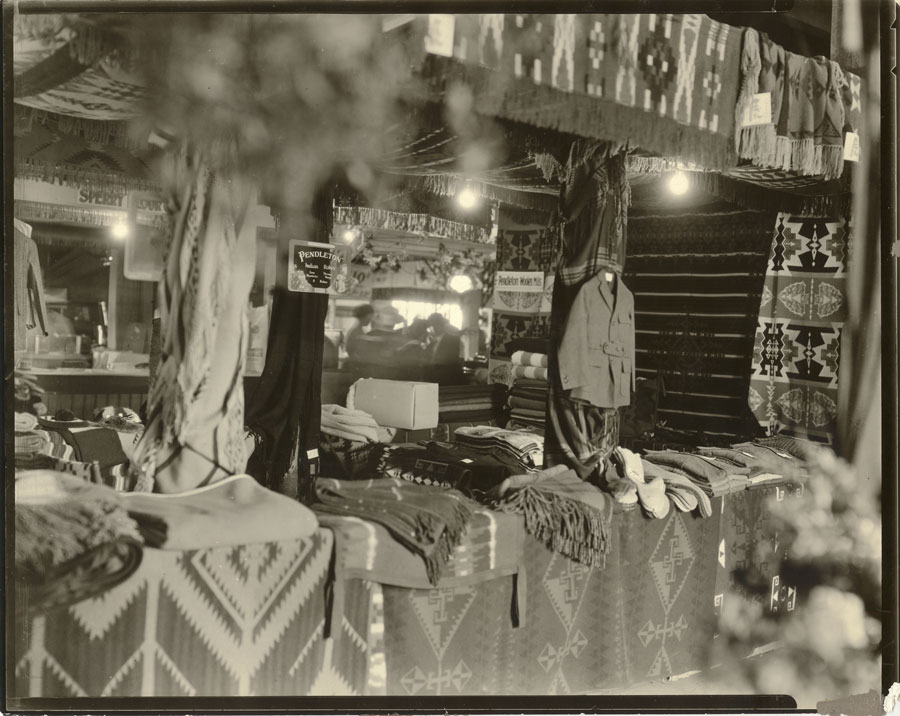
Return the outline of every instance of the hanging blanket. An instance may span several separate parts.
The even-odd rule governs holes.
[[[846,314],[846,269],[851,240],[843,223],[779,214],[768,259],[752,357],[749,406],[769,436],[780,433],[830,443],[834,435],[837,406],[841,337]]]
[[[748,29],[745,33],[745,50],[745,54],[752,55],[753,36],[756,37],[758,62],[750,61],[749,72],[756,71],[756,82],[750,81],[744,105],[749,104],[752,93],[769,93],[772,121],[768,123],[740,128],[738,134],[739,145],[738,150],[740,158],[750,159],[753,163],[763,167],[774,168],[776,156],[776,126],[779,122],[784,97],[785,63],[785,53],[783,48],[769,39],[765,34],[759,35]],[[740,121],[742,109],[739,105],[736,118]]]
[[[843,88],[846,81],[839,66],[821,57],[809,58],[786,52],[786,79],[783,90],[783,102],[777,127],[775,167],[798,172],[805,175],[822,174],[828,179],[841,176],[843,168],[843,144],[842,131],[844,124]]]
[[[35,470],[18,473],[15,488],[15,566],[17,585],[21,580],[22,590],[17,594],[16,607],[17,612],[45,611],[97,595],[126,579],[138,568],[142,557],[141,538],[136,525],[127,515],[118,494],[107,487],[91,484],[77,477],[47,470]]]
[[[316,495],[320,502],[313,507],[316,512],[344,516],[355,516],[384,526],[396,541],[424,560],[430,584],[436,584],[452,553],[465,531],[473,510],[478,505],[454,489],[440,490],[410,483],[394,478],[362,482],[352,482],[330,479],[318,479],[316,486]]]
[[[505,494],[492,502],[492,508],[502,512],[516,512],[524,515],[526,531],[550,549],[580,563],[601,568],[605,566],[606,556],[610,550],[612,503],[599,489],[579,479],[574,470],[561,470],[557,466],[541,473],[533,473],[523,477],[524,486],[516,488],[513,480]]]

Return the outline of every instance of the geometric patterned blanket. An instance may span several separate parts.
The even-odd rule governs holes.
[[[753,344],[766,261],[770,247],[774,212],[733,211],[707,214],[695,213],[677,214],[670,209],[655,216],[634,215],[629,218],[627,253],[624,280],[635,296],[635,319],[637,375],[653,382],[661,375],[665,389],[659,399],[658,418],[670,428],[730,440],[751,435],[759,429],[746,404]]]
[[[836,417],[841,336],[846,314],[846,273],[851,239],[843,221],[827,221],[821,218],[796,217],[783,213],[778,215],[766,271],[765,285],[761,301],[753,355],[749,404],[760,423],[770,435],[780,432],[829,443],[833,441]]]
[[[744,589],[734,574],[739,570],[767,588],[752,595],[769,611],[791,611],[798,597],[796,587],[782,580],[785,546],[770,538],[768,500],[794,499],[803,487],[790,484],[715,498],[711,518],[673,511],[664,520],[649,520],[636,511],[615,515],[610,558],[604,570],[579,564],[549,550],[523,532],[517,575],[485,580],[460,575],[432,589],[382,585],[361,578],[346,578],[339,627],[328,627],[328,576],[333,544],[331,531],[319,529],[311,539],[185,552],[146,551],[140,570],[105,595],[16,624],[14,650],[15,673],[9,701],[25,708],[40,706],[42,698],[64,698],[68,708],[80,697],[215,696],[566,694],[619,688],[704,668],[716,630],[716,618],[731,591]],[[487,545],[490,540],[474,534],[472,544]]]
[[[779,575],[786,548],[762,537],[766,532],[768,498],[790,499],[801,491],[789,485],[713,499],[713,517],[704,519],[674,510],[664,520],[649,520],[637,511],[616,515],[611,557],[603,570],[579,564],[550,551],[530,536],[525,539],[524,561],[516,582],[506,579],[429,590],[383,586],[387,694],[409,696],[508,694],[561,695],[622,688],[704,668],[717,630],[716,619],[735,584],[734,570],[749,571],[771,587],[771,593],[755,596],[768,611],[791,610],[797,597],[795,586],[783,584]],[[510,618],[510,605],[516,588],[524,591],[525,616],[517,626]]]
[[[346,599],[342,629],[332,629],[332,639],[322,639],[326,616],[325,588],[334,539],[328,530],[319,530],[309,539],[185,552],[146,550],[141,568],[128,580],[100,596],[17,624],[15,647],[15,682],[9,696],[20,698],[106,696],[231,696],[365,693],[370,669],[367,651],[370,598],[377,586],[359,582],[356,596]]]

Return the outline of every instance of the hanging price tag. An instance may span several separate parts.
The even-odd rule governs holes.
[[[744,110],[741,120],[741,126],[745,127],[769,124],[773,123],[772,114],[771,92],[755,93],[750,103]]]
[[[858,134],[854,132],[848,132],[845,134],[844,151],[844,160],[847,161],[858,162],[860,154],[860,139]]]

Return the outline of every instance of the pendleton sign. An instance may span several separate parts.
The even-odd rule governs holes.
[[[292,240],[289,244],[290,259],[288,267],[288,287],[292,292],[323,293],[343,295],[349,292],[352,281],[350,274],[350,247],[323,243]]]

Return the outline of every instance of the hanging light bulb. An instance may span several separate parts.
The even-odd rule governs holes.
[[[113,237],[118,240],[124,240],[130,235],[130,231],[128,224],[124,222],[120,222],[112,226],[111,233]]]
[[[680,170],[673,173],[667,183],[668,190],[673,194],[677,196],[684,195],[689,189],[689,181],[685,172]]]
[[[358,238],[359,234],[358,230],[354,228],[349,228],[344,230],[341,236],[342,241],[347,244],[351,244],[355,242]]]
[[[464,293],[473,289],[474,287],[474,282],[470,276],[463,274],[457,274],[452,277],[449,282],[449,287],[454,291],[458,293]]]
[[[472,209],[478,205],[479,201],[479,196],[470,188],[466,187],[456,194],[456,200],[460,207],[466,210]]]

